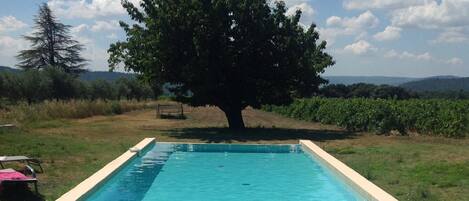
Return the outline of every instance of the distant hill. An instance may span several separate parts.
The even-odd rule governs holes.
[[[382,76],[324,76],[325,79],[329,80],[329,84],[343,84],[348,85],[358,83],[365,83],[379,85],[383,84],[395,86],[400,86],[407,89],[415,91],[457,91],[462,90],[469,91],[469,77],[464,78],[453,76],[437,76],[425,78],[396,77]],[[90,81],[100,79],[111,81],[115,80],[121,77],[131,78],[136,74],[116,72],[94,71],[90,71],[80,75],[80,79]],[[0,66],[0,71],[19,72],[20,70],[4,66]]]
[[[419,80],[423,78],[398,77],[380,76],[324,76],[328,81],[329,79],[329,84],[342,84],[349,85],[359,83],[363,83],[379,85],[385,84],[388,85],[397,86],[404,83]]]
[[[90,71],[80,75],[80,79],[83,80],[90,81],[100,79],[109,81],[113,81],[118,79],[122,77],[130,78],[136,75],[129,73],[114,72],[98,71]],[[21,71],[18,69],[16,69],[4,66],[0,66],[0,72],[5,71],[11,72],[15,73]]]
[[[424,91],[432,91],[436,92],[449,91],[459,91],[461,90],[469,92],[469,77],[459,78],[461,77],[447,76],[438,76],[415,81],[413,81],[402,84],[400,86],[409,90],[421,92]]]
[[[0,66],[0,72],[5,72],[3,71],[12,72],[17,72],[20,70],[12,68],[4,66]]]

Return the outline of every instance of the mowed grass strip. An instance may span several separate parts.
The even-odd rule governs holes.
[[[39,175],[40,182],[39,189],[45,200],[54,200],[92,174],[145,137],[155,137],[160,141],[224,143],[297,143],[299,139],[311,139],[335,156],[400,200],[466,200],[469,193],[469,139],[450,139],[438,137],[412,136],[379,136],[366,133],[351,133],[336,127],[288,119],[275,114],[249,109],[243,112],[247,124],[250,128],[244,131],[234,132],[223,128],[227,124],[222,112],[215,108],[189,108],[185,108],[188,119],[181,120],[156,119],[154,110],[136,111],[114,116],[100,116],[71,120],[62,120],[36,121],[15,129],[0,129],[0,155],[25,155],[41,158],[44,162],[45,173]]]

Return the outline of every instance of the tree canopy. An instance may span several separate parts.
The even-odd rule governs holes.
[[[377,85],[362,83],[359,83],[350,85],[338,84],[333,84],[322,87],[319,91],[318,95],[326,97],[337,98],[363,98],[386,99],[400,99],[398,100],[413,98],[418,98],[417,94],[410,92],[403,88],[394,86],[384,85]]]
[[[86,64],[86,60],[80,56],[80,51],[83,51],[83,46],[77,41],[72,39],[69,33],[70,31],[70,26],[62,24],[53,14],[48,5],[44,3],[40,6],[38,14],[34,20],[35,25],[34,27],[35,31],[30,35],[24,37],[27,41],[31,42],[31,49],[24,50],[20,51],[17,57],[20,62],[16,65],[19,67],[26,70],[31,69],[43,69],[50,66],[62,69],[64,72],[68,73],[77,74],[83,72]]]
[[[244,128],[241,111],[248,106],[258,108],[263,104],[288,104],[296,97],[308,96],[318,90],[318,86],[325,81],[319,76],[325,68],[334,64],[333,58],[325,52],[326,41],[319,42],[319,35],[314,24],[305,29],[300,23],[301,11],[297,11],[294,16],[287,16],[285,3],[277,1],[273,7],[265,0],[203,0],[199,1],[185,0],[174,1],[158,0],[142,0],[140,5],[134,5],[127,0],[123,0],[122,4],[130,16],[136,23],[132,25],[120,22],[127,35],[127,39],[111,45],[109,62],[112,70],[123,63],[126,69],[139,73],[159,86],[169,82],[173,87],[171,91],[177,95],[179,100],[194,106],[215,105],[225,112],[230,128]]]

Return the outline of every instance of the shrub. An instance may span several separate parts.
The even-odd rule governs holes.
[[[111,110],[112,114],[122,114],[123,112],[121,106],[118,102],[112,102],[111,106]]]

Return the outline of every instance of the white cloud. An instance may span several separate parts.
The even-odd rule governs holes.
[[[346,0],[343,2],[343,6],[345,9],[352,10],[356,10],[375,9],[396,9],[415,5],[419,5],[425,3],[426,0]]]
[[[86,24],[82,24],[75,26],[70,29],[70,30],[72,34],[76,34],[80,33],[89,28],[90,27]]]
[[[330,45],[334,44],[337,37],[344,35],[348,35],[349,34],[344,34],[344,32],[342,32],[342,29],[334,28],[318,28],[318,33],[319,31],[320,37],[321,39],[327,41],[327,44]]]
[[[329,17],[326,21],[326,25],[331,26],[341,26],[342,24],[342,18],[337,16],[333,16]]]
[[[77,35],[73,35],[73,39],[78,41],[81,44],[86,46],[93,45],[94,43],[93,39],[85,36]]]
[[[365,40],[361,40],[359,41],[354,43],[346,46],[344,47],[344,51],[354,53],[352,54],[358,55],[362,55],[370,52],[374,52],[377,51],[377,48],[376,48],[366,41]]]
[[[110,31],[117,30],[119,29],[119,25],[118,21],[112,20],[110,21],[96,21],[94,25],[92,26],[91,26],[90,30],[94,32],[106,31]]]
[[[446,63],[453,65],[459,65],[463,64],[463,60],[459,58],[455,57],[453,58],[452,58],[446,61]]]
[[[28,48],[28,43],[22,38],[15,38],[8,36],[1,36],[0,34],[0,60],[2,65],[13,66],[17,63],[15,57],[21,49],[22,50]]]
[[[310,26],[313,21],[315,13],[315,11],[313,7],[309,4],[305,2],[303,2],[301,3],[295,4],[289,7],[286,13],[286,15],[291,16],[295,15],[296,11],[298,10],[302,11],[302,13],[300,21],[303,25],[307,27]]]
[[[399,52],[395,50],[388,50],[384,55],[385,58],[394,59],[404,60],[421,61],[428,61],[436,63],[445,64],[456,65],[460,65],[464,63],[463,60],[457,57],[454,57],[450,59],[445,60],[447,59],[436,58],[432,56],[429,52],[419,53],[412,53],[407,51]]]
[[[308,2],[308,0],[274,0],[277,1],[284,1],[287,6],[290,6],[300,4],[306,2]]]
[[[106,36],[107,38],[112,40],[116,40],[118,37],[116,33],[112,33]]]
[[[469,26],[469,0],[441,0],[440,3],[434,0],[432,0],[422,5],[412,6],[394,11],[392,14],[391,21],[394,26],[405,27],[417,27],[427,29],[434,29],[448,27],[465,26]]]
[[[107,16],[127,14],[125,10],[122,6],[120,0],[93,0],[89,1],[83,0],[49,0],[48,4],[52,10],[56,12],[59,16],[63,16],[67,18],[85,18],[89,19],[101,16]],[[135,5],[139,5],[140,0],[129,0]]]
[[[433,57],[427,52],[419,54],[415,53],[411,53],[406,51],[402,52],[398,52],[395,50],[389,50],[389,51],[385,53],[384,57],[386,58],[397,59],[405,59],[412,60],[425,61],[429,61],[433,59]]]
[[[84,46],[84,50],[82,51],[82,55],[85,59],[89,60],[89,65],[87,66],[90,70],[97,71],[97,70],[102,71],[106,71],[108,70],[108,66],[107,59],[109,58],[109,54],[108,54],[106,49],[101,47],[97,45],[96,41],[91,38],[77,34],[73,35],[74,39]]]
[[[82,52],[83,57],[91,61],[89,66],[88,66],[91,70],[96,71],[105,71],[109,70],[108,65],[107,59],[109,58],[109,55],[106,49],[96,46],[94,43],[90,43],[85,46],[87,48]]]
[[[319,29],[320,35],[322,39],[326,40],[329,44],[333,44],[336,38],[340,36],[345,36],[356,35],[356,39],[360,40],[367,35],[367,29],[376,27],[379,23],[379,19],[370,11],[366,11],[357,16],[351,17],[344,17],[344,18],[337,16],[333,16],[329,17],[326,21],[327,28],[323,28]]]
[[[286,15],[295,15],[295,14],[297,10],[301,10],[303,15],[314,15],[315,13],[314,9],[308,4],[306,3],[300,3],[302,4],[297,4],[290,7],[288,9],[286,13]]]
[[[356,36],[355,37],[355,41],[358,41],[364,39],[368,37],[368,32],[364,31],[362,32]]]
[[[0,36],[0,47],[2,47],[1,50],[5,50],[9,48],[15,47],[18,41],[18,39],[13,38],[9,36]]]
[[[376,40],[381,41],[386,41],[399,39],[401,35],[400,33],[402,30],[401,28],[392,26],[387,26],[384,31],[377,33],[373,36]]]
[[[85,31],[86,30],[88,30],[94,32],[99,32],[112,31],[119,30],[119,22],[115,20],[105,21],[98,20],[92,25],[82,24],[72,27],[70,30],[73,35],[76,35]]]
[[[434,44],[439,43],[458,43],[465,42],[469,41],[469,37],[465,32],[463,28],[450,28],[439,34],[439,35],[436,39],[429,41]]]
[[[13,16],[5,16],[1,18],[0,19],[0,32],[13,31],[23,28],[27,26],[27,24],[17,19]]]
[[[351,31],[360,30],[366,28],[372,28],[378,25],[379,23],[379,19],[370,11],[366,11],[358,16],[352,17],[347,17],[343,18],[336,16],[332,16],[327,19],[326,24],[329,26],[339,26]]]

